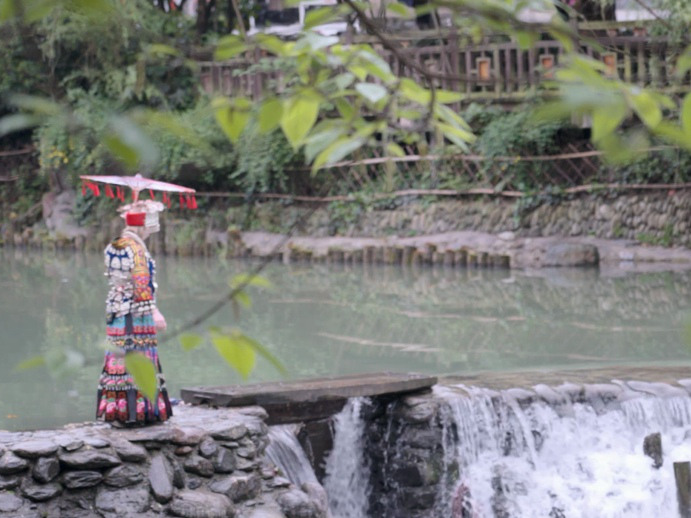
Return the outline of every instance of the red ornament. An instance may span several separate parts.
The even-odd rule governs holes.
[[[105,195],[109,198],[113,198],[115,197],[112,189],[110,185],[108,184],[106,184],[105,191]]]

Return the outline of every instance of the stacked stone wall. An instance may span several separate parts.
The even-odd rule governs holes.
[[[321,518],[326,516],[326,496],[321,486],[314,485],[300,489],[293,486],[263,454],[268,442],[264,410],[251,407],[240,412],[224,409],[185,408],[169,422],[140,429],[112,429],[110,425],[94,423],[50,431],[1,433],[0,441],[0,516],[35,518],[46,517],[95,518],[174,516],[192,518]]]

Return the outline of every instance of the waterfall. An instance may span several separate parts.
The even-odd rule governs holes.
[[[460,517],[542,518],[625,518],[673,517],[678,515],[673,462],[691,460],[691,398],[684,390],[661,384],[631,382],[608,386],[611,393],[607,396],[587,388],[574,402],[568,386],[554,389],[536,387],[536,392],[515,389],[500,392],[463,386],[434,388],[435,393],[448,402],[449,410],[446,436],[446,458],[455,460],[459,468],[460,478],[455,488],[445,499],[446,516]],[[661,432],[664,463],[658,470],[651,459],[643,453],[644,437],[655,432]]]
[[[267,457],[273,462],[292,483],[298,487],[302,487],[303,483],[318,483],[315,473],[296,436],[298,429],[298,425],[275,425],[270,427],[268,436],[270,441],[267,447],[266,452]]]
[[[326,476],[323,484],[329,498],[329,507],[333,518],[368,518],[367,510],[370,490],[369,481],[369,468],[365,459],[364,436],[365,424],[361,416],[362,406],[368,401],[363,398],[351,398],[341,412],[336,416],[334,424],[334,445],[326,463]]]

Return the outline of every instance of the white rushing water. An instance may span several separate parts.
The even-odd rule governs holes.
[[[594,398],[584,403],[574,403],[563,393],[552,391],[557,397],[548,404],[539,397],[529,403],[524,402],[519,391],[498,392],[459,386],[458,390],[436,387],[435,391],[448,402],[451,409],[451,421],[456,427],[455,437],[447,443],[447,459],[456,459],[460,469],[460,481],[449,497],[448,516],[466,517],[537,518],[665,518],[678,516],[673,462],[691,460],[691,398],[680,391],[661,390],[653,384],[638,385],[636,393],[622,383],[624,389],[615,402]],[[644,437],[655,432],[661,432],[664,463],[658,470],[643,452]],[[647,387],[649,393],[639,392]]]
[[[298,429],[298,425],[274,425],[269,428],[269,444],[266,450],[266,455],[282,472],[290,481],[298,487],[302,487],[303,483],[318,483],[315,473],[296,436]]]
[[[367,509],[370,490],[369,483],[369,470],[365,457],[365,449],[363,445],[364,428],[365,424],[361,417],[362,406],[367,401],[363,398],[351,398],[341,412],[335,417],[334,436],[334,445],[326,463],[326,475],[323,485],[328,495],[330,512],[333,518],[368,518]]]

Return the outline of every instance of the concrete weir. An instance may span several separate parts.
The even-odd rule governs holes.
[[[183,390],[184,399],[169,422],[144,428],[118,429],[101,422],[70,425],[58,430],[0,432],[0,517],[90,517],[151,516],[265,518],[326,518],[490,516],[534,516],[527,509],[540,509],[540,516],[632,516],[672,516],[691,499],[678,495],[674,477],[691,459],[691,365],[659,368],[621,367],[582,370],[471,374],[445,377],[384,373],[292,382]],[[605,487],[608,513],[585,512],[598,501]],[[290,469],[281,458],[301,463],[300,470]]]

